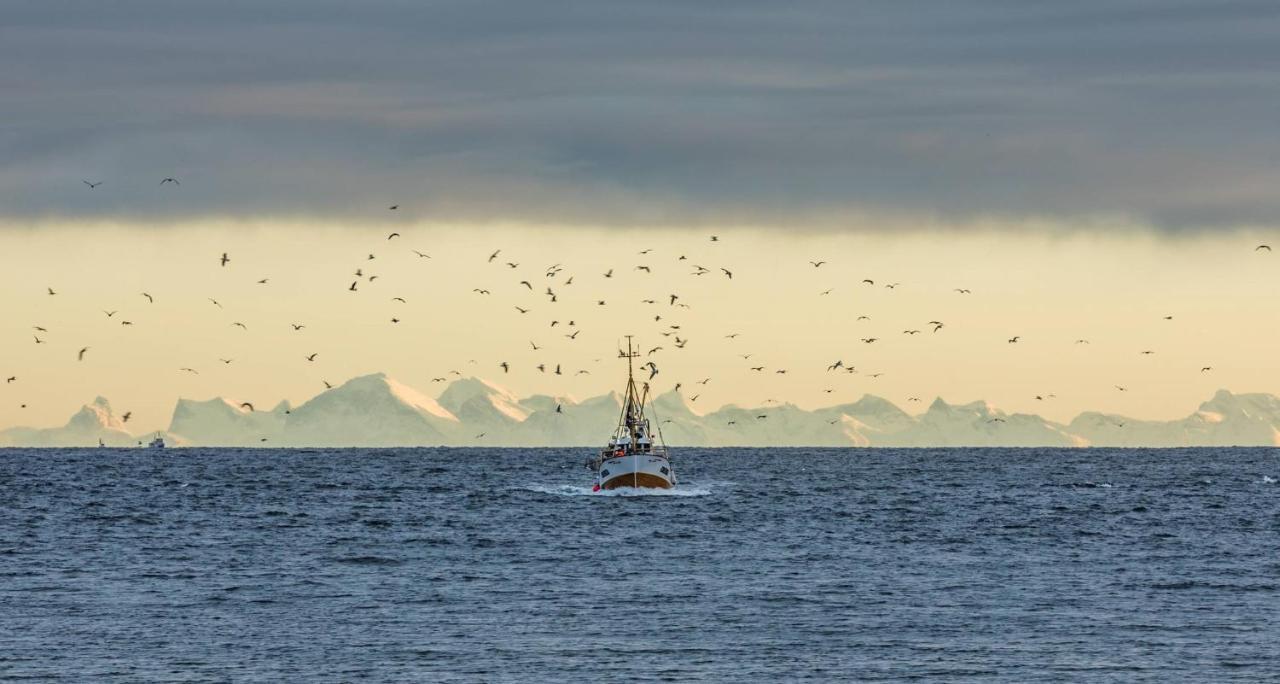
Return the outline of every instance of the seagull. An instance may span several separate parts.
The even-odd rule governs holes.
[[[126,411],[122,416],[122,422],[123,422],[127,423],[130,419],[132,415],[131,411]]]
[[[563,413],[561,404],[557,404],[555,411],[555,413],[559,414]]]
[[[719,240],[718,236],[714,235],[710,235],[710,241],[713,242],[718,242]]]
[[[180,182],[176,178],[170,177],[165,177],[160,183],[161,186],[167,183],[172,183],[176,185],[180,185]]]
[[[651,273],[651,268],[648,266],[643,265],[639,265],[635,267],[635,270],[642,270],[646,272],[647,273]]]
[[[86,352],[91,348],[85,347],[80,349],[77,356],[79,361],[83,361],[84,356]]]
[[[1200,368],[1200,372],[1207,372],[1212,370],[1212,366],[1208,366]]]
[[[431,258],[430,256],[424,253],[417,250],[410,250],[412,251],[420,258]]]
[[[118,310],[106,311],[104,309],[103,313],[109,318],[113,317],[117,312],[118,314]]]
[[[200,373],[194,369],[188,367],[184,367],[179,369],[180,371],[187,372],[198,375]]]
[[[144,291],[141,295],[148,299],[149,303],[154,303],[154,301],[153,297],[149,294],[145,292]]]
[[[318,353],[313,353],[305,357],[308,362],[314,362],[315,359],[318,355]]]
[[[305,328],[306,326],[302,324],[291,323],[291,327],[292,327],[294,331],[299,331]]]
[[[353,292],[357,291],[357,287],[358,281],[353,281],[349,287],[348,290]]]
[[[1127,390],[1127,388],[1117,385],[1115,385],[1116,389],[1122,392],[1128,391]]]
[[[500,249],[495,251],[488,257],[488,262],[493,262],[499,255],[501,251]]]
[[[229,364],[233,362],[233,359],[225,359],[219,358],[219,361],[225,364]]]
[[[325,385],[326,389],[332,389],[333,387],[329,382],[322,380],[322,383]]]
[[[509,373],[509,364],[504,361],[499,364],[498,365],[503,369],[504,373]]]
[[[874,280],[868,279],[863,279],[861,282],[865,284],[873,285],[875,284]]]
[[[258,281],[257,280],[257,284],[266,284],[269,282],[269,278],[264,278]]]
[[[216,300],[211,298],[208,298],[208,302],[209,301],[220,308],[223,308],[221,304]]]
[[[815,262],[813,261],[808,262],[815,268],[818,268],[828,262],[825,261],[819,261]]]
[[[1007,343],[1015,343],[1019,342],[1020,336],[1015,336],[1009,339],[1008,338]]]
[[[48,295],[52,296],[58,294],[50,287],[47,288]]]
[[[531,346],[534,351],[541,349],[537,344],[532,341],[530,341]]]
[[[243,402],[239,405],[241,409],[246,409],[250,412],[254,412],[255,409],[252,403],[248,402]]]
[[[971,290],[963,288],[956,288],[954,291],[961,294],[970,294]]]
[[[225,252],[221,254],[220,262],[221,266],[225,267],[230,260],[229,255]]]
[[[1154,354],[1154,351],[1150,350],[1145,350],[1140,352],[1141,355],[1150,355]]]
[[[722,267],[722,268],[719,269],[725,274],[728,279],[732,279],[733,275],[731,271]]]
[[[1265,250],[1269,252],[1273,250],[1269,245],[1263,244],[1259,244],[1254,250],[1257,251]]]
[[[1089,340],[1085,339],[1078,339],[1073,343],[1078,344],[1090,344]]]
[[[613,274],[613,269],[611,268],[603,274],[603,277],[608,278],[612,278]]]
[[[522,314],[526,314],[530,311],[529,310],[518,306],[513,307],[517,310]]]
[[[12,383],[13,382],[17,380],[17,376],[9,376],[11,377],[6,378],[6,384]]]
[[[247,331],[247,326],[244,324],[240,322],[234,322],[233,321],[232,326],[239,327]]]
[[[860,338],[863,343],[867,343],[868,344],[876,342],[880,338],[871,337],[869,338]]]
[[[484,295],[486,295],[490,294],[490,291],[486,289],[479,289],[477,288],[472,290],[473,292],[478,293]]]
[[[82,179],[82,182],[86,185],[91,189],[95,188],[103,183],[102,181],[92,182]]]

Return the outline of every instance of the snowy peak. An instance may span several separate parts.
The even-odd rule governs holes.
[[[456,380],[449,384],[437,401],[443,408],[461,419],[480,420],[491,420],[499,423],[508,422],[522,422],[527,419],[531,411],[520,404],[520,399],[512,392],[486,380],[470,377]]]

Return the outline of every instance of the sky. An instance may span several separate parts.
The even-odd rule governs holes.
[[[8,2],[0,22],[0,341],[0,374],[20,378],[0,389],[0,425],[54,425],[99,393],[134,410],[146,426],[164,426],[177,396],[300,400],[355,373],[383,371],[430,391],[431,379],[466,364],[519,392],[598,394],[617,385],[607,362],[624,331],[665,342],[643,299],[679,294],[691,307],[664,316],[690,332],[687,348],[658,352],[665,380],[710,378],[697,405],[777,399],[812,406],[876,392],[914,411],[907,398],[987,401],[1064,420],[1086,407],[1161,419],[1184,415],[1219,386],[1245,392],[1280,390],[1280,368],[1267,346],[1280,328],[1273,310],[1280,265],[1256,244],[1276,242],[1280,7],[1264,2],[643,2],[67,2]],[[554,306],[533,295],[531,314],[519,279],[545,288],[544,267],[558,263],[577,277]],[[531,338],[586,375],[549,380],[532,370]],[[571,308],[584,333],[572,345],[545,326],[552,307]],[[733,364],[745,352],[789,373],[767,379]],[[838,357],[860,368],[833,391],[824,368]],[[356,267],[381,277],[346,291]],[[499,247],[519,268],[485,261]],[[679,254],[714,270],[694,277]],[[29,338],[35,325],[51,331],[40,346]],[[122,327],[103,310],[139,319]],[[309,325],[295,336],[286,318]]]

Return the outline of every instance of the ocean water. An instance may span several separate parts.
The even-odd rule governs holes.
[[[1280,676],[1280,449],[1110,450],[942,450],[728,449],[676,451],[680,489],[665,495],[591,494],[584,450],[436,449],[277,451],[202,450],[0,450],[0,680],[91,682],[328,682],[385,681],[473,682],[1036,681],[1259,682]]]

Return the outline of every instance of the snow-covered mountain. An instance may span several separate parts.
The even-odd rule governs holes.
[[[107,446],[119,447],[135,445],[139,440],[125,429],[124,422],[114,414],[108,400],[98,396],[94,401],[83,406],[64,426],[44,429],[16,427],[0,431],[0,446],[98,446],[100,441]]]
[[[671,446],[818,446],[899,447],[975,446],[1280,446],[1280,398],[1269,394],[1235,394],[1222,390],[1187,417],[1171,421],[1140,421],[1109,414],[1086,411],[1065,425],[1030,414],[1008,414],[982,401],[954,405],[938,398],[921,414],[910,415],[885,399],[868,394],[857,401],[810,411],[788,403],[759,407],[726,406],[706,414],[696,413],[683,395],[672,391],[654,397],[650,416]],[[166,438],[169,443],[208,446],[598,446],[608,438],[621,412],[621,395],[611,393],[579,401],[571,397],[539,395],[522,398],[490,381],[462,377],[448,384],[436,400],[381,373],[352,379],[292,409],[285,401],[268,411],[256,411],[219,397],[205,401],[178,400]],[[108,445],[131,446],[144,437],[130,434],[104,398],[99,398],[76,413],[65,426],[44,429],[16,428],[0,431],[0,446],[94,446],[100,438]]]

